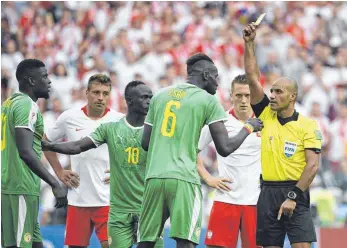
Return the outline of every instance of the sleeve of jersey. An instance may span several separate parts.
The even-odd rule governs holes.
[[[311,121],[313,122],[309,125],[304,125],[304,147],[305,149],[309,149],[315,151],[316,153],[320,153],[322,144],[322,136],[321,132],[318,127],[317,123],[315,121]]]
[[[54,142],[64,137],[66,132],[65,127],[67,116],[66,112],[65,112],[61,114],[55,122],[53,126],[48,128],[46,134],[48,140]]]
[[[206,114],[207,112],[207,116],[205,124],[208,125],[220,121],[225,121],[227,120],[227,116],[222,106],[218,101],[216,97],[212,96],[211,95],[211,100],[207,107]]]
[[[37,120],[37,115],[39,111],[39,110],[38,106],[29,100],[27,99],[23,99],[22,101],[18,102],[18,103],[14,108],[13,114],[14,118],[14,124],[15,128],[25,128],[30,130],[35,133],[35,124]]]
[[[107,128],[105,124],[101,124],[96,130],[89,135],[88,136],[93,142],[97,147],[98,147],[103,144],[107,142]]]
[[[153,126],[154,118],[154,100],[153,98],[150,104],[149,109],[149,111],[148,112],[144,123],[148,125]]]
[[[269,106],[269,104],[270,102],[268,97],[264,94],[264,97],[262,101],[257,104],[251,106],[256,117],[262,120],[266,119],[271,110]]]
[[[207,145],[211,142],[212,142],[212,137],[210,133],[209,127],[208,126],[204,126],[204,128],[202,129],[198,145],[198,149],[201,151],[204,150]]]

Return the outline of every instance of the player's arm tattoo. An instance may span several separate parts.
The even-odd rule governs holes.
[[[145,123],[144,125],[144,129],[142,139],[141,145],[144,150],[147,151],[148,151],[150,140],[151,135],[152,131],[152,126],[149,125]]]
[[[47,150],[64,154],[74,155],[89,150],[93,148],[97,148],[93,141],[88,136],[77,141],[65,142],[56,143],[52,143],[44,141],[42,141],[42,145],[44,150]]]
[[[314,151],[309,149],[305,149],[306,165],[300,178],[296,186],[302,190],[303,192],[307,190],[312,182],[318,170],[319,166],[320,154],[318,154]]]
[[[32,145],[34,141],[34,134],[31,130],[24,128],[15,128],[15,138],[16,144],[18,151],[20,157],[33,173],[34,173],[47,183],[53,188],[59,186],[59,182],[53,177],[41,163],[33,149]]]

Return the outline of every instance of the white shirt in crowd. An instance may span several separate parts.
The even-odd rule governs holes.
[[[105,143],[97,148],[84,152],[80,154],[71,156],[71,169],[79,175],[80,179],[80,183],[79,188],[69,189],[68,196],[69,205],[81,207],[89,207],[108,206],[110,197],[109,196],[110,192],[109,185],[104,183],[103,181],[107,175],[104,171],[110,168],[109,159],[108,148]],[[68,110],[62,113],[52,127],[47,131],[46,135],[49,140],[53,142],[65,137],[69,141],[75,141],[87,136],[103,123],[113,122],[117,121],[124,116],[124,115],[111,109],[106,109],[104,116],[98,120],[92,120],[87,115],[86,106],[82,108],[76,108]]]
[[[261,162],[260,157],[261,141],[260,132],[250,134],[237,150],[226,157],[222,157],[217,153],[218,168],[220,177],[224,177],[232,180],[231,186],[231,191],[227,192],[218,190],[214,201],[216,201],[239,205],[256,205],[260,191],[260,184]],[[233,109],[228,112],[228,120],[225,124],[229,137],[235,136],[243,128],[244,123],[236,118]],[[202,130],[199,142],[198,149],[203,150],[212,140],[208,125],[206,126]]]

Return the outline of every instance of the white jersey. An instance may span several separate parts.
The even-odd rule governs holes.
[[[109,184],[104,184],[103,180],[108,176],[104,171],[110,167],[109,160],[108,148],[105,143],[97,148],[82,153],[77,155],[71,155],[71,169],[79,175],[80,179],[80,183],[79,188],[69,189],[68,194],[68,201],[70,205],[81,207],[88,207],[109,206],[110,194]],[[69,141],[76,141],[87,136],[92,132],[100,125],[104,123],[119,121],[118,120],[125,115],[113,110],[106,109],[104,116],[97,120],[90,119],[87,115],[86,107],[81,108],[76,108],[65,111],[57,119],[52,128],[49,128],[46,134],[47,138],[53,142],[65,137]]]
[[[256,205],[260,191],[261,155],[261,142],[260,131],[249,135],[239,148],[227,157],[222,157],[217,152],[218,169],[220,177],[231,179],[233,181],[230,185],[232,191],[226,192],[218,190],[214,201],[229,203],[239,205]],[[235,136],[243,128],[244,123],[236,118],[233,110],[228,111],[228,120],[225,124],[229,137]],[[203,150],[212,140],[212,138],[208,126],[205,126],[202,130],[198,146],[199,150]]]

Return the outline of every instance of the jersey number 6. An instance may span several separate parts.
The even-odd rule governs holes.
[[[161,128],[161,133],[162,135],[167,137],[171,137],[174,135],[176,123],[176,116],[174,112],[171,112],[171,107],[174,106],[177,108],[175,109],[179,109],[181,105],[179,101],[176,101],[172,100],[167,103],[165,108],[164,117]],[[171,119],[171,122],[169,122],[169,119]]]

